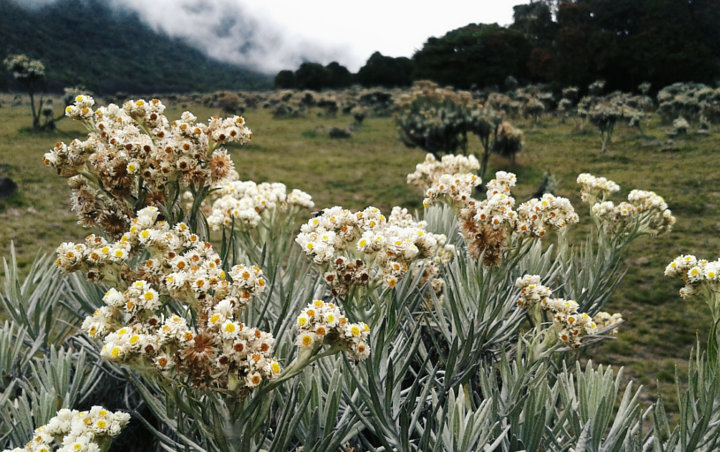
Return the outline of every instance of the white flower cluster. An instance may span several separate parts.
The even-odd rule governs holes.
[[[80,94],[75,97],[74,105],[68,105],[65,110],[65,114],[72,119],[81,120],[88,120],[93,117],[94,113],[92,109],[95,102],[91,96]],[[47,157],[51,157],[48,154]]]
[[[111,412],[100,406],[94,406],[88,411],[82,411],[66,409],[60,409],[52,419],[45,425],[37,428],[34,433],[34,437],[22,448],[8,449],[2,452],[74,452],[78,451],[87,452],[99,452],[106,449],[113,438],[117,436],[130,420],[130,415],[124,412]]]
[[[329,345],[333,347],[339,347],[347,351],[351,358],[356,361],[363,361],[369,356],[370,348],[368,341],[370,329],[366,323],[348,323],[348,319],[343,316],[338,306],[332,303],[327,303],[320,300],[313,300],[297,318],[297,345],[307,349],[316,349],[324,345]]]
[[[489,223],[491,227],[495,230],[507,228],[513,228],[517,219],[517,212],[513,211],[515,204],[515,199],[510,195],[511,188],[515,186],[516,182],[516,178],[515,174],[502,171],[496,172],[496,177],[487,183],[486,188],[486,200],[475,204],[475,209],[474,221],[482,223]]]
[[[693,255],[682,255],[675,258],[665,269],[665,275],[671,277],[681,277],[684,281],[686,285],[680,289],[680,294],[683,299],[688,299],[706,289],[713,293],[720,293],[720,259],[714,261],[710,261],[703,259],[699,259]]]
[[[39,60],[34,60],[23,54],[8,55],[4,61],[5,68],[12,73],[14,78],[22,82],[29,82],[41,79],[45,76],[45,65]]]
[[[425,208],[431,205],[437,200],[448,202],[458,211],[461,231],[468,245],[468,251],[473,257],[482,258],[485,265],[496,265],[500,262],[506,243],[511,236],[540,238],[545,236],[548,231],[564,231],[566,227],[580,221],[568,199],[548,194],[539,199],[532,199],[522,204],[515,211],[515,200],[511,194],[511,189],[516,183],[516,176],[512,173],[499,171],[486,187],[486,199],[482,201],[475,200],[472,196],[473,189],[480,184],[480,179],[473,174],[445,174],[440,176],[426,192],[424,202]]]
[[[547,300],[552,294],[551,290],[547,287],[541,284],[540,276],[527,274],[516,280],[516,287],[520,289],[520,297],[517,302],[518,307],[528,309],[540,303],[543,307],[547,306]]]
[[[592,214],[602,222],[607,230],[616,233],[622,232],[628,229],[637,227],[637,232],[653,235],[671,231],[676,219],[672,214],[662,197],[650,191],[632,190],[628,196],[628,202],[622,202],[616,205],[611,201],[603,201],[594,204],[591,209]]]
[[[612,335],[617,335],[617,329],[613,326],[623,321],[622,314],[620,313],[616,313],[610,314],[606,312],[600,312],[594,316],[593,319],[599,331],[605,331],[610,330]]]
[[[427,232],[425,222],[415,222],[406,209],[394,207],[388,219],[377,208],[369,207],[362,211],[354,212],[337,206],[326,210],[319,216],[312,218],[303,226],[295,240],[316,264],[326,266],[325,280],[331,287],[336,295],[343,295],[350,285],[365,285],[375,281],[382,281],[385,286],[392,288],[407,271],[412,263],[420,261],[434,261],[435,257],[440,256],[437,263],[441,264],[447,262],[453,250],[438,254],[445,245],[446,236]]]
[[[450,204],[459,209],[465,208],[470,203],[474,202],[472,195],[475,188],[481,184],[481,179],[474,174],[470,173],[458,173],[454,174],[443,174],[438,177],[425,192],[425,197],[423,201],[424,207],[427,208],[434,204],[437,200],[441,200]]]
[[[477,159],[474,155],[465,156],[461,155],[444,155],[439,162],[433,154],[427,153],[424,162],[417,164],[415,172],[407,175],[407,183],[426,191],[433,183],[437,179],[444,174],[453,174],[472,173],[480,170],[480,165]]]
[[[518,209],[518,220],[515,231],[519,236],[534,237],[543,237],[549,231],[563,232],[568,225],[577,223],[579,218],[569,200],[565,198],[546,193],[539,199],[532,199],[520,205]]]
[[[581,199],[583,202],[594,203],[599,200],[603,200],[611,194],[620,190],[620,186],[616,183],[603,177],[597,177],[587,173],[581,173],[577,179],[577,183],[581,185]]]
[[[182,223],[170,229],[166,222],[157,221],[157,208],[148,207],[139,211],[130,229],[118,242],[108,243],[92,235],[84,244],[63,244],[58,250],[58,264],[64,272],[82,270],[98,279],[107,279],[126,290],[110,289],[103,298],[104,306],[84,320],[82,327],[91,337],[105,341],[100,355],[106,359],[145,369],[153,368],[165,377],[187,381],[194,386],[226,389],[252,388],[264,380],[273,378],[282,370],[273,356],[274,339],[271,334],[244,326],[239,320],[242,311],[252,298],[262,292],[266,285],[262,270],[254,266],[235,265],[230,271],[228,280],[219,257],[208,242],[203,242]],[[146,252],[150,256],[135,269],[130,268],[128,258]],[[170,299],[184,307],[178,312],[172,312],[167,303]]]
[[[576,348],[580,346],[582,337],[595,334],[600,329],[609,328],[622,320],[622,316],[618,313],[611,315],[604,312],[598,313],[593,319],[586,313],[579,313],[577,301],[551,297],[552,293],[551,289],[541,284],[540,276],[527,274],[516,280],[516,287],[520,289],[520,297],[517,302],[519,308],[530,309],[537,305],[545,311],[549,312],[553,320],[553,328],[557,333],[557,337],[562,343]]]
[[[502,193],[509,195],[511,188],[515,186],[517,181],[516,175],[513,173],[503,171],[499,171],[495,173],[495,178],[490,180],[486,186],[486,195],[489,197]]]
[[[250,227],[256,227],[261,221],[264,213],[276,210],[285,211],[292,207],[313,208],[314,204],[310,195],[294,188],[288,195],[286,186],[281,183],[265,183],[257,184],[252,181],[233,181],[219,186],[218,193],[220,197],[212,204],[212,213],[206,218],[211,229],[218,230],[224,226],[229,227],[234,224]]]
[[[121,107],[114,104],[93,111],[94,100],[88,95],[77,95],[74,104],[66,107],[66,115],[83,122],[91,132],[85,140],[74,140],[69,144],[58,142],[43,158],[45,164],[56,169],[59,175],[67,178],[72,190],[72,206],[84,226],[98,226],[117,238],[129,225],[129,219],[133,217],[138,199],[143,199],[146,205],[160,206],[172,202],[172,196],[190,186],[198,188],[219,184],[236,176],[232,160],[222,145],[233,142],[243,144],[253,137],[241,116],[226,118],[213,117],[205,124],[198,122],[196,117],[189,112],[184,112],[179,120],[170,122],[164,115],[165,106],[158,99],[129,101]]]
[[[581,345],[581,339],[583,336],[592,335],[597,332],[597,325],[587,313],[579,313],[577,301],[571,300],[567,300],[559,298],[547,299],[548,310],[553,313],[553,327],[558,330],[558,337],[562,343],[576,348]]]
[[[690,126],[687,120],[684,117],[680,116],[673,120],[672,124],[673,128],[673,132],[678,135],[686,134]]]

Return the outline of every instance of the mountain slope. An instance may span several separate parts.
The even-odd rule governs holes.
[[[223,89],[262,89],[272,85],[269,76],[213,60],[180,40],[157,33],[140,21],[136,14],[111,9],[101,0],[61,0],[39,9],[23,9],[11,0],[0,0],[0,60],[13,53],[24,53],[33,58],[40,59],[46,65],[48,80],[45,89],[57,91],[66,86],[82,85],[96,93],[113,93],[120,91],[135,93],[204,91]],[[6,90],[14,86],[9,73],[0,69],[0,90]]]

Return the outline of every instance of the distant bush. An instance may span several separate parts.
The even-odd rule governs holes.
[[[32,126],[35,131],[54,128],[54,122],[52,116],[51,100],[45,100],[41,97],[37,105],[35,102],[35,95],[45,79],[45,65],[39,60],[32,59],[23,54],[8,55],[4,60],[3,63],[7,71],[11,72],[16,81],[29,96],[32,119]],[[45,121],[41,124],[41,117],[45,117]]]
[[[450,88],[441,88],[431,81],[421,81],[415,83],[409,91],[398,96],[395,102],[395,122],[399,129],[401,140],[408,146],[421,148],[437,157],[458,151],[467,153],[467,136],[470,132],[478,137],[484,149],[480,171],[481,179],[486,170],[490,153],[495,151],[512,159],[514,164],[515,154],[520,150],[522,133],[507,122],[499,134],[503,116],[491,108],[486,108],[467,91],[457,91]],[[500,95],[495,97],[496,104],[510,98]],[[492,102],[489,97],[488,106]]]
[[[658,111],[665,121],[671,121],[679,116],[683,116],[686,120],[693,121],[698,121],[702,115],[712,123],[720,123],[720,88],[711,88],[706,85],[697,83],[676,83],[665,87],[660,90],[657,95],[657,100],[659,105]]]
[[[395,111],[394,120],[399,129],[401,141],[410,147],[419,147],[436,156],[453,153],[459,150],[465,153],[467,144],[467,133],[470,129],[469,112],[478,107],[469,92],[442,88],[430,81],[420,81],[415,83],[409,91],[399,96],[395,101]]]
[[[545,107],[543,103],[535,97],[531,97],[527,102],[523,104],[522,108],[523,112],[526,117],[532,117],[535,123],[538,123],[540,117],[545,111]]]
[[[512,126],[509,122],[503,122],[497,127],[496,138],[494,142],[493,149],[496,153],[508,158],[515,164],[516,154],[522,149],[523,143],[523,134],[521,130]]]
[[[680,116],[674,120],[672,124],[673,126],[673,135],[686,135],[689,128],[689,124],[686,119]]]
[[[246,107],[245,106],[243,99],[236,94],[232,92],[224,91],[219,93],[217,100],[216,99],[215,104],[224,114],[233,115],[239,115],[243,113]]]
[[[587,120],[597,128],[600,134],[602,149],[603,153],[607,151],[612,139],[615,126],[618,122],[624,121],[631,127],[638,128],[642,134],[641,121],[645,115],[644,110],[652,107],[652,100],[646,96],[635,96],[619,92],[615,92],[604,96],[586,96],[579,101],[577,108],[578,115],[582,118]],[[600,92],[600,82],[594,82],[595,88],[588,91]]]

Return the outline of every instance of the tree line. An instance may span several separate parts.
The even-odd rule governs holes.
[[[472,23],[451,31],[440,37],[430,37],[412,57],[391,57],[375,52],[355,75],[336,61],[327,65],[306,61],[296,70],[283,70],[275,76],[275,87],[306,89],[340,88],[355,84],[367,86],[408,86],[415,80],[426,79],[464,89],[472,88],[499,87],[516,80],[522,83],[548,83],[557,87],[574,85],[585,86],[598,79],[606,80],[608,89],[634,90],[641,82],[650,82],[654,91],[677,81],[715,82],[720,71],[720,2],[716,0],[580,0],[571,1],[541,0],[515,6],[513,23],[506,27],[495,24]]]

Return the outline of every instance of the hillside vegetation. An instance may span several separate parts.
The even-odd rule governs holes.
[[[11,0],[0,0],[0,60],[9,54],[22,53],[43,62],[47,70],[47,90],[57,92],[68,86],[81,85],[95,93],[136,92],[164,92],[205,91],[221,89],[255,89],[269,87],[270,77],[211,59],[198,50],[181,41],[154,31],[140,21],[136,14],[111,9],[106,2],[95,0],[61,0],[37,9],[23,9]],[[0,92],[14,87],[11,74],[2,70],[0,74]]]

